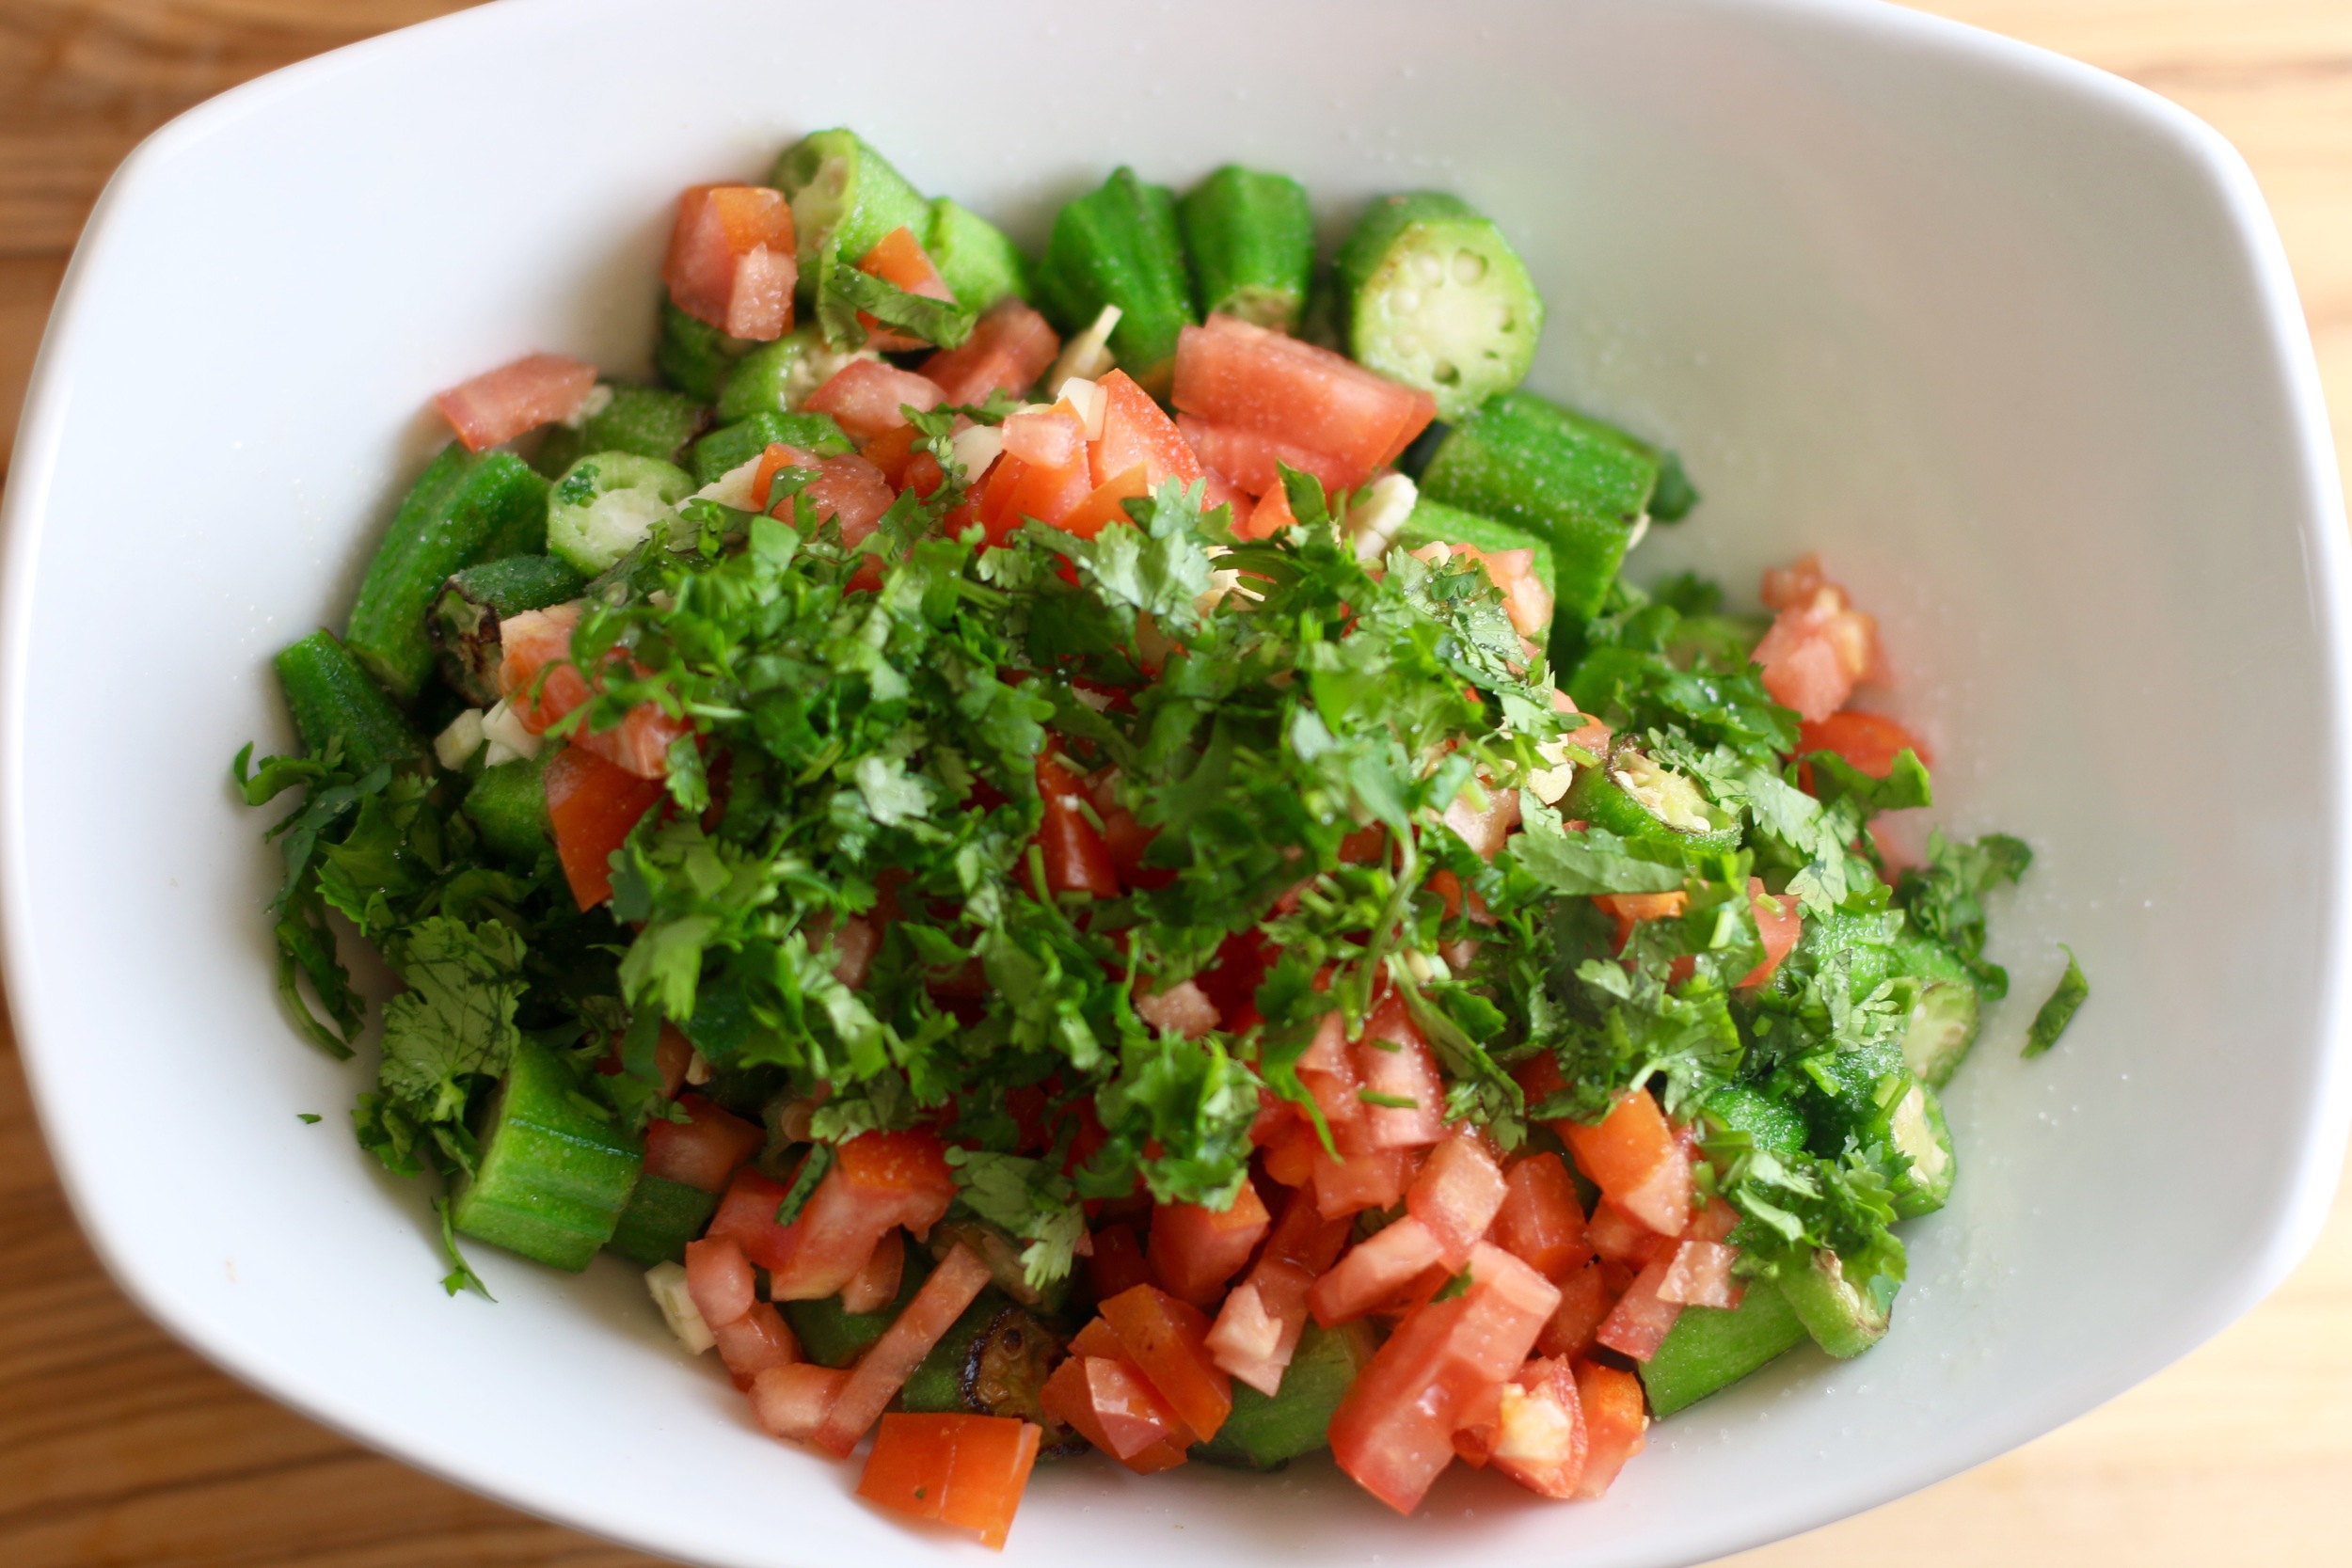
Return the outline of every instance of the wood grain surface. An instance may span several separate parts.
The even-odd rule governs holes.
[[[652,1560],[517,1514],[362,1450],[230,1382],[151,1326],[102,1274],[68,1212],[33,1121],[14,1042],[0,1022],[0,1563],[9,1568],[206,1565],[210,1568],[646,1564]],[[1733,1560],[1743,1568],[1975,1568],[1987,1563],[2205,1568],[2219,1562],[2313,1568],[2352,1562],[2352,1532],[2340,1522],[2352,1471],[2352,1187],[2315,1253],[2267,1304],[2176,1367],[2075,1424],[1963,1476],[1859,1518]],[[247,77],[367,35],[458,8],[427,0],[0,0],[0,430],[11,431],[42,323],[75,235],[105,175],[141,136],[181,110]],[[2284,231],[2334,406],[2352,413],[2352,0],[1941,0],[1930,8],[2074,55],[2169,95],[2235,140],[2262,182]]]

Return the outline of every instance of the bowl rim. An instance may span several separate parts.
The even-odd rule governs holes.
[[[2331,1210],[2352,1125],[2352,564],[2336,450],[2309,328],[2277,225],[2242,154],[2214,127],[2151,89],[2037,45],[1883,0],[1680,0],[1690,10],[1755,13],[1969,57],[2052,93],[2069,95],[2162,140],[2215,194],[2259,293],[2265,341],[2287,404],[2305,504],[2298,525],[2325,689],[2328,892],[2319,948],[2336,960],[2318,983],[2313,1085],[2296,1129],[2301,1155],[2291,1187],[2255,1238],[2240,1238],[2248,1262],[2200,1313],[2175,1323],[2133,1364],[2047,1384],[2036,1397],[2017,1401],[1959,1449],[1940,1446],[1856,1480],[1841,1479],[1687,1535],[1681,1561],[1710,1559],[1818,1528],[1959,1474],[2072,1421],[2161,1370],[2229,1326],[2270,1293],[2312,1249]],[[248,1340],[181,1309],[166,1278],[145,1273],[85,1173],[94,1150],[60,1131],[72,1124],[41,1062],[69,1044],[49,1023],[45,987],[21,938],[33,925],[26,874],[24,687],[36,564],[72,395],[84,281],[119,222],[184,150],[319,83],[439,50],[578,18],[577,0],[498,0],[337,48],[244,83],[186,110],[145,137],[110,176],[77,241],[34,359],[0,510],[0,967],[36,1111],[70,1208],[109,1275],[159,1326],[216,1367],[345,1437],[480,1496],[658,1555],[676,1557],[681,1544],[656,1534],[625,1507],[587,1500],[519,1477],[458,1474],[429,1446],[386,1429]]]

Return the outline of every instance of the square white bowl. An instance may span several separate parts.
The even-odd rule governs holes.
[[[1089,1462],[1041,1471],[1011,1539],[1009,1561],[1266,1562],[1680,1563],[1808,1527],[1954,1473],[2076,1415],[2186,1352],[2275,1285],[2315,1233],[2344,1144],[2347,731],[2342,502],[2312,358],[2278,241],[2248,171],[2217,135],[2155,97],[2062,59],[1911,12],[1826,0],[1090,7],[914,0],[875,12],[749,0],[516,0],[351,48],[229,93],[158,133],[117,175],[78,252],[41,354],[8,492],[0,826],[8,987],[51,1145],[86,1225],[122,1283],[167,1326],[238,1375],[363,1440],[502,1499],[669,1556],[724,1564],[910,1563],[978,1549],[898,1526],[850,1497],[854,1472],[764,1439],[725,1384],[670,1346],[631,1271],[609,1259],[577,1280],[477,1248],[499,1304],[441,1297],[421,1192],[375,1172],[342,1126],[356,1074],[301,1047],[274,1007],[262,909],[274,870],[224,777],[236,746],[287,744],[267,657],[345,606],[376,529],[438,434],[429,392],[533,347],[643,371],[668,203],[687,182],[757,174],[800,132],[853,122],[925,189],[950,192],[1036,241],[1054,203],[1123,160],[1177,183],[1232,158],[1297,173],[1339,226],[1373,192],[1440,184],[1489,210],[1522,246],[1553,312],[1533,385],[1682,448],[1708,502],[1636,558],[1642,574],[1693,562],[1744,595],[1760,563],[1817,547],[1883,621],[1903,682],[1894,704],[1937,748],[1940,821],[2025,834],[2042,857],[1997,928],[2019,985],[1949,1095],[1963,1174],[1952,1208],[1911,1228],[1915,1273],[1887,1341],[1851,1365],[1804,1353],[1665,1425],[1605,1502],[1564,1510],[1456,1473],[1417,1519],[1396,1520],[1320,1463],[1263,1481],[1199,1467],[1143,1482]],[[2057,1054],[2021,1063],[2015,1045],[2063,940],[2081,955],[2094,997]]]

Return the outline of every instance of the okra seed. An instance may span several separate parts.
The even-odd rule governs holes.
[[[1483,279],[1487,270],[1487,261],[1481,255],[1467,248],[1458,251],[1454,260],[1452,271],[1454,281],[1466,285],[1477,283]]]
[[[1412,263],[1415,279],[1426,287],[1437,287],[1445,281],[1446,265],[1443,259],[1424,251],[1415,255]]]
[[[1420,291],[1407,288],[1397,292],[1392,295],[1390,303],[1391,310],[1399,316],[1409,317],[1419,310],[1422,302]]]
[[[1460,381],[1460,372],[1457,367],[1450,361],[1440,361],[1434,367],[1433,377],[1439,385],[1452,386]]]

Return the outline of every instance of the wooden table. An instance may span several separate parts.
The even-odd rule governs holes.
[[[151,1327],[101,1273],[68,1212],[34,1125],[13,1041],[0,1022],[0,1563],[24,1568],[96,1565],[374,1565],[643,1564],[651,1560],[522,1516],[362,1450],[230,1382]],[[2338,1522],[2352,1471],[2352,1190],[2316,1251],[2279,1294],[2209,1346],[2107,1407],[2011,1455],[1873,1513],[1734,1560],[1745,1568],[1978,1568],[1986,1563],[2207,1567],[2219,1561],[2314,1568],[2352,1561],[2352,1535]],[[0,430],[12,431],[25,376],[68,252],[103,178],[140,136],[180,110],[245,78],[355,39],[457,8],[429,0],[0,0]],[[2231,135],[2253,165],[2283,230],[2334,403],[2352,411],[2352,0],[1938,0],[1931,8],[2075,55],[2169,95]]]

